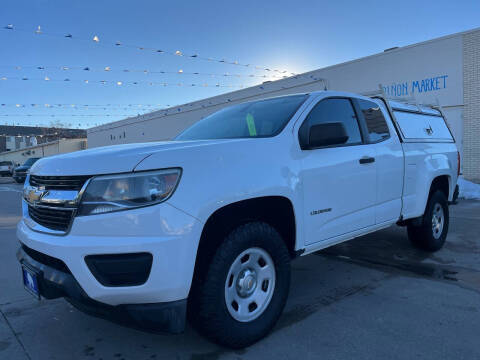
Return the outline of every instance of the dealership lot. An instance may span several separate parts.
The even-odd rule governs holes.
[[[175,336],[150,333],[119,325],[81,313],[62,299],[37,302],[22,287],[20,269],[15,256],[18,245],[15,235],[15,225],[20,219],[21,186],[13,183],[7,178],[0,179],[0,313],[0,359],[232,359],[287,359],[291,358],[314,359],[370,359],[374,358],[409,359],[416,357],[424,359],[452,358],[459,359],[475,359],[480,352],[478,333],[480,319],[480,201],[463,201],[451,208],[451,228],[446,247],[433,255],[413,249],[408,242],[405,229],[393,227],[294,261],[290,297],[283,315],[273,332],[265,339],[243,351],[231,351],[209,343],[188,326],[184,334]]]

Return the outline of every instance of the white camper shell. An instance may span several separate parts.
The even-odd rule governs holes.
[[[401,139],[405,142],[445,142],[450,143],[455,142],[454,138],[442,113],[441,110],[429,106],[414,104],[416,105],[391,100],[387,100],[392,118],[399,132]]]

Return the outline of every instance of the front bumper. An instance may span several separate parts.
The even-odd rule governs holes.
[[[90,299],[108,305],[114,306],[128,304],[144,304],[168,302],[187,299],[193,275],[198,244],[203,226],[201,222],[180,210],[166,203],[143,208],[106,214],[78,217],[74,218],[69,234],[58,236],[37,231],[29,218],[27,204],[23,201],[23,218],[17,226],[17,236],[21,243],[36,251],[60,260],[65,263],[74,279]],[[150,253],[153,259],[148,279],[140,285],[130,286],[104,286],[92,273],[85,260],[87,256],[113,254],[130,254],[133,253]]]
[[[24,182],[26,178],[26,173],[14,173],[12,177],[17,181],[20,182]]]
[[[129,323],[133,321],[143,328],[166,331],[172,333],[179,333],[184,330],[186,315],[186,299],[163,303],[135,304],[125,304],[114,306],[109,305],[93,300],[86,294],[70,272],[66,266],[60,270],[36,260],[27,253],[27,251],[31,253],[31,249],[21,247],[17,253],[17,257],[20,263],[35,271],[38,275],[37,279],[40,295],[48,299],[64,297],[73,305],[82,311],[92,315],[113,320],[122,323]],[[57,260],[57,264],[61,264],[61,260],[53,259]]]

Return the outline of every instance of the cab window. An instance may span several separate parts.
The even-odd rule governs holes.
[[[358,104],[365,120],[366,125],[368,130],[370,141],[374,143],[382,141],[390,137],[389,129],[385,119],[379,105],[372,101],[358,99]]]
[[[355,112],[350,99],[346,98],[326,98],[328,99],[321,100],[311,111],[300,128],[299,133],[299,137],[301,141],[307,139],[310,126],[326,123],[330,123],[341,122],[344,126],[346,132],[348,136],[348,140],[340,146],[362,144],[362,138]]]

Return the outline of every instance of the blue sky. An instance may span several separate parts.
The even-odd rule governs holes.
[[[8,77],[0,82],[0,105],[0,124],[47,125],[56,121],[84,128],[124,118],[125,114],[145,113],[150,108],[142,105],[175,105],[212,96],[236,89],[186,85],[193,84],[254,85],[267,79],[246,76],[251,74],[271,76],[278,73],[247,67],[166,54],[113,44],[117,41],[136,46],[235,61],[298,73],[377,53],[394,46],[401,46],[479,27],[480,1],[400,1],[239,1],[91,1],[2,0],[0,16],[0,77]],[[186,72],[239,74],[245,77],[190,75]],[[183,74],[156,74],[122,70],[176,71],[183,70]],[[105,107],[73,108],[56,104],[109,105]],[[183,83],[183,86],[149,85],[149,82]],[[92,70],[60,70],[62,66],[88,68]],[[38,71],[37,66],[57,67]],[[113,82],[102,86],[100,79]],[[2,29],[12,23],[14,30]],[[43,34],[34,34],[39,25]],[[96,35],[100,39],[98,43],[91,40]],[[64,38],[65,34],[72,34],[73,38]],[[112,71],[102,71],[108,65]],[[127,82],[140,82],[129,86]],[[43,104],[34,108],[30,104]],[[52,81],[41,80],[48,76]],[[96,115],[88,117],[71,115]]]

